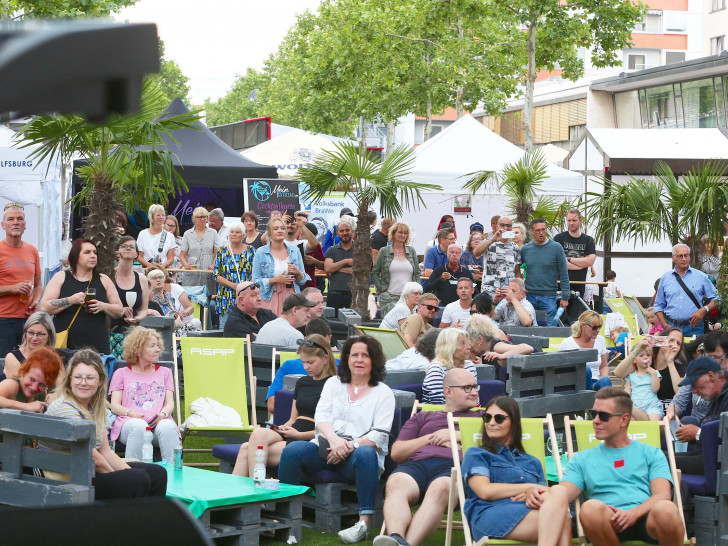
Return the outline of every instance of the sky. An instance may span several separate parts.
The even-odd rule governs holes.
[[[216,99],[226,94],[238,74],[244,74],[248,67],[262,69],[264,62],[270,54],[275,52],[288,30],[296,22],[296,14],[302,13],[307,9],[314,11],[321,0],[140,0],[133,6],[123,10],[114,18],[119,21],[140,22],[153,22],[157,24],[158,34],[165,44],[167,58],[176,61],[189,80],[191,103],[201,105],[206,98]]]

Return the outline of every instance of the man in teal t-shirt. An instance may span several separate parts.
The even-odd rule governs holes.
[[[558,487],[565,489],[570,503],[583,492],[588,499],[583,504],[579,516],[587,537],[592,544],[615,545],[632,539],[665,545],[683,545],[685,529],[676,504],[671,501],[672,483],[669,466],[663,453],[657,448],[630,439],[627,434],[632,410],[632,400],[625,391],[616,387],[606,387],[597,392],[592,412],[595,437],[603,442],[599,446],[576,453],[568,464]],[[526,501],[528,507],[539,508],[541,503],[539,494],[535,492]]]

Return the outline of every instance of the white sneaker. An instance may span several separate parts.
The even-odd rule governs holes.
[[[401,544],[396,539],[388,535],[380,535],[375,537],[373,541],[373,546],[398,546]]]
[[[347,529],[342,530],[338,534],[339,537],[344,544],[353,544],[366,539],[368,530],[365,521],[359,521],[353,526]]]

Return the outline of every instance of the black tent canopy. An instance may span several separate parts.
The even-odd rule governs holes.
[[[243,178],[254,178],[273,179],[278,178],[276,167],[258,164],[245,158],[226,144],[199,121],[195,121],[192,128],[175,130],[171,132],[176,144],[168,135],[164,135],[168,150],[173,154],[174,166],[180,168],[180,173],[188,187],[209,187],[242,188]],[[160,117],[167,118],[186,113],[190,111],[180,98],[175,98]]]

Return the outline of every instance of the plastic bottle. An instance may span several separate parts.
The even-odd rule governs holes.
[[[146,427],[143,437],[144,441],[142,448],[142,462],[147,463],[153,463],[153,445],[152,447],[153,434],[150,427]]]
[[[257,487],[263,487],[266,476],[266,470],[265,463],[266,457],[263,446],[258,445],[255,455],[255,463],[253,475],[254,481],[254,485]]]
[[[559,307],[555,315],[555,325],[558,326],[559,320],[564,313],[565,312],[565,308],[563,307]]]

